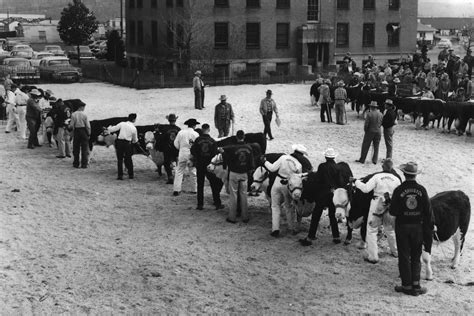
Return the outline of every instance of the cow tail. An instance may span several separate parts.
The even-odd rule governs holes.
[[[462,252],[465,240],[465,237],[468,231],[471,217],[471,207],[469,198],[464,192],[460,191],[462,201],[464,202],[462,206],[461,205],[461,210],[466,210],[465,214],[461,213],[460,216],[460,223],[459,227],[461,234],[461,238],[460,251],[462,255]]]

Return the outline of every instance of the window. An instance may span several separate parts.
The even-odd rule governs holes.
[[[337,0],[337,9],[340,10],[348,10],[349,8],[349,0]]]
[[[144,40],[143,25],[143,21],[137,21],[137,45],[139,45],[140,46],[144,44]]]
[[[214,6],[217,7],[229,7],[229,1],[227,0],[215,0],[215,2]]]
[[[389,10],[398,10],[400,7],[400,0],[389,0]]]
[[[256,77],[260,77],[260,63],[247,63],[246,68],[246,72],[251,75],[249,76]]]
[[[182,24],[178,24],[176,28],[176,34],[177,46],[181,48],[183,48],[185,45],[185,37],[184,28]]]
[[[260,46],[260,23],[247,23],[246,26],[246,47],[249,48],[259,48]]]
[[[395,47],[399,46],[400,40],[400,27],[399,23],[388,23],[386,27],[388,41],[387,45],[390,47]]]
[[[46,36],[46,31],[38,31],[39,33],[39,40],[46,41],[47,37]]]
[[[277,63],[276,66],[276,71],[278,74],[279,75],[289,75],[289,71],[290,65],[289,63]]]
[[[336,45],[338,47],[347,47],[349,44],[349,23],[337,23]]]
[[[170,48],[174,48],[174,33],[173,26],[172,22],[168,22],[167,27],[167,46]]]
[[[129,31],[127,35],[127,36],[129,39],[129,41],[130,45],[134,46],[136,43],[136,28],[135,21],[129,21],[128,25],[129,27]]]
[[[277,4],[276,5],[277,9],[286,9],[290,8],[290,0],[277,0]]]
[[[308,0],[307,19],[309,21],[319,21],[319,0]]]
[[[365,47],[373,47],[375,43],[375,24],[373,23],[364,23],[363,26],[363,41],[362,45]]]
[[[279,48],[284,48],[289,47],[289,31],[290,27],[289,23],[277,23],[276,36],[276,47]]]
[[[364,10],[374,10],[375,8],[375,0],[364,0],[363,4],[364,8]]]
[[[183,0],[176,0],[176,7],[183,7],[184,5],[184,4]]]
[[[157,0],[151,0],[151,8],[152,8],[156,9],[157,7]]]
[[[143,8],[143,0],[137,0],[137,8]]]
[[[151,21],[151,34],[152,46],[155,47],[158,45],[158,25],[157,21]]]
[[[260,6],[260,0],[246,0],[246,4],[247,8],[259,8]]]
[[[168,8],[172,8],[173,6],[173,0],[166,0],[166,7]]]
[[[129,0],[129,8],[135,8],[135,0]]]
[[[229,31],[227,22],[217,22],[216,21],[214,31],[215,29],[215,48],[227,48],[228,46]]]
[[[214,65],[214,73],[216,77],[221,78],[228,78],[229,76],[229,64],[218,64]]]

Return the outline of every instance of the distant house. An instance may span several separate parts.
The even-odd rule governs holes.
[[[54,20],[48,19],[37,22],[25,22],[19,23],[17,29],[17,34],[21,29],[24,39],[31,43],[57,43],[61,41],[57,27],[60,20]]]
[[[430,45],[434,43],[434,35],[437,30],[430,25],[425,25],[419,22],[418,20],[417,31],[417,42],[421,42],[421,43]]]
[[[436,17],[432,17],[430,18],[420,18],[420,22],[425,25],[430,25],[437,30],[437,34],[444,35],[444,36],[455,35],[463,29],[463,26],[467,25],[473,22],[474,18],[458,18]]]

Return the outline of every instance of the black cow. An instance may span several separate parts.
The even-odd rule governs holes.
[[[245,136],[245,143],[255,143],[259,144],[262,153],[263,155],[266,151],[267,145],[267,141],[265,135],[262,133],[246,133]],[[236,136],[231,136],[226,138],[222,139],[217,142],[217,147],[225,147],[225,146],[237,144],[237,140]]]
[[[456,116],[460,123],[456,126],[457,132],[459,136],[463,135],[466,129],[468,123],[470,119],[474,118],[474,103],[472,102],[456,102],[455,110]]]
[[[128,120],[128,117],[112,117],[114,118],[109,118],[101,120],[94,120],[90,121],[91,129],[91,133],[89,141],[89,147],[92,152],[94,144],[104,145],[105,143],[101,141],[99,141],[99,136],[104,135],[105,128],[106,129],[110,126],[114,126],[120,123]]]

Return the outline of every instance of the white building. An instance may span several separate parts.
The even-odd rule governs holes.
[[[21,27],[24,39],[30,43],[57,43],[61,42],[61,41],[57,27],[60,20],[52,20],[48,19],[43,21],[35,22],[27,22],[19,23],[19,27]]]
[[[434,35],[437,30],[430,25],[425,25],[418,21],[417,30],[417,41],[423,41],[424,44],[433,44],[434,42]]]

